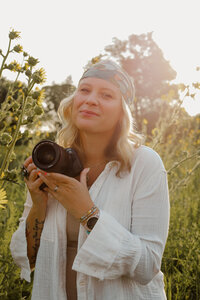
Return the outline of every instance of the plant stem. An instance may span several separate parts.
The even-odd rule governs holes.
[[[9,43],[7,52],[3,59],[3,60],[0,71],[0,79],[4,68],[5,62],[10,52],[11,40],[12,39],[9,39]]]
[[[198,155],[198,152],[197,152],[193,154],[192,155],[185,158],[180,161],[174,165],[168,170],[167,169],[167,173],[170,173],[171,171],[179,166],[181,166],[179,165],[186,161],[193,158],[194,157]]]
[[[22,110],[19,119],[17,123],[17,126],[11,143],[8,148],[7,152],[4,158],[0,171],[0,178],[4,171],[7,170],[9,164],[10,158],[16,143],[20,127],[22,122],[25,109],[26,104],[26,100],[29,94],[28,92],[24,97],[22,104]],[[30,92],[31,91],[30,87],[29,87],[28,91]],[[33,87],[33,85],[31,85],[32,89]]]

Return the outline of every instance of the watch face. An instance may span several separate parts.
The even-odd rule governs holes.
[[[98,220],[98,218],[96,217],[91,217],[87,222],[87,226],[89,229],[93,229],[93,228]]]

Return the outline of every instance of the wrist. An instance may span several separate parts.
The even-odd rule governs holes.
[[[98,220],[100,216],[100,210],[94,205],[87,213],[80,218],[80,222],[82,226],[86,229],[87,233],[90,233],[91,231],[94,227]]]
[[[47,205],[43,204],[37,205],[39,204],[33,204],[31,210],[33,214],[39,217],[45,217],[46,215],[46,213]]]

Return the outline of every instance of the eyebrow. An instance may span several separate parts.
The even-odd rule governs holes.
[[[100,87],[100,90],[105,90],[115,94],[117,93],[113,90],[107,87]],[[89,83],[83,83],[85,82],[81,83],[80,83],[78,87],[78,88],[82,86],[85,86],[92,87],[93,85]]]

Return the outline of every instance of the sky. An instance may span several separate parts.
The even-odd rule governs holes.
[[[176,82],[182,82],[189,85],[193,82],[200,82],[200,71],[196,72],[196,67],[200,65],[200,42],[199,37],[200,19],[199,15],[200,7],[200,0],[194,0],[76,0],[36,0],[32,1],[28,0],[9,0],[1,2],[0,27],[0,48],[5,52],[8,42],[8,33],[13,28],[21,33],[21,39],[17,42],[22,44],[25,51],[39,59],[40,63],[39,67],[44,67],[47,74],[47,80],[46,84],[61,83],[71,74],[75,86],[83,73],[83,68],[91,58],[103,53],[105,46],[112,44],[112,39],[115,37],[121,40],[125,40],[132,34],[141,34],[153,31],[153,38],[158,45],[162,49],[165,58],[177,72]],[[196,95],[195,101],[187,98],[184,102],[184,106],[189,113],[193,115],[200,113],[200,95]]]

